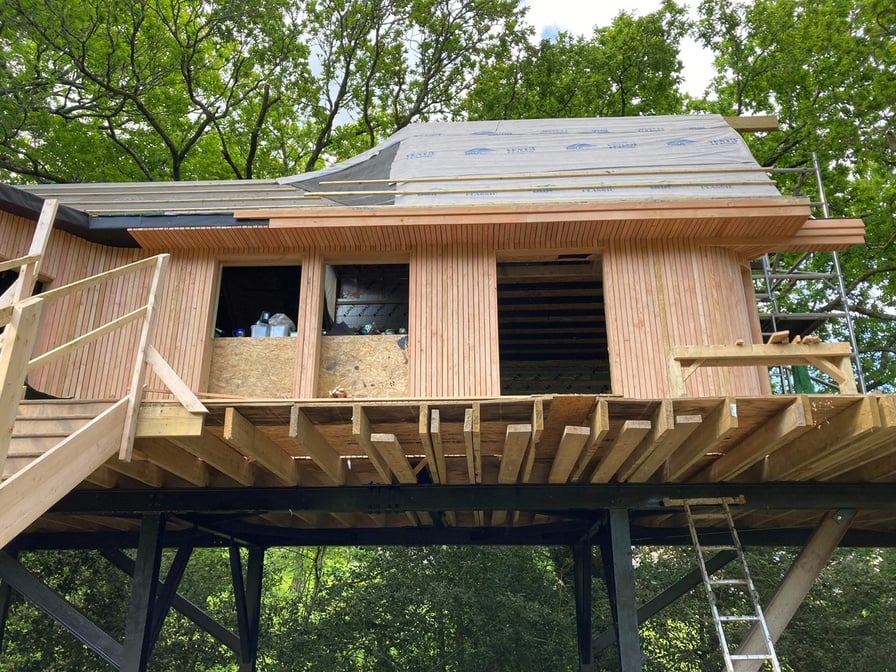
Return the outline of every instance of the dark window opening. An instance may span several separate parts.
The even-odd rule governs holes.
[[[15,270],[8,270],[0,272],[0,295],[6,292],[15,282],[19,276],[19,272]],[[35,283],[34,294],[38,294],[44,291],[44,282],[39,280]]]
[[[511,262],[498,264],[498,312],[499,344],[502,394],[578,393],[583,394],[606,393],[610,391],[609,361],[600,261],[570,259],[566,261],[534,262]]]
[[[297,322],[301,274],[301,266],[227,266],[222,268],[219,299],[216,320],[216,336],[234,336],[237,329],[243,329],[248,337],[251,332],[251,325],[256,323],[263,312],[273,315],[283,313],[295,323]]]
[[[322,327],[327,335],[339,335],[391,333],[405,333],[408,326],[409,292],[409,266],[405,264],[393,264],[363,265],[348,264],[327,266],[325,289],[325,307]]]

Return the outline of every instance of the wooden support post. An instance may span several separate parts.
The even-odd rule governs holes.
[[[574,545],[572,549],[574,560],[574,581],[578,651],[581,672],[591,672],[592,664],[592,547],[590,542],[586,541]]]
[[[115,669],[119,669],[122,659],[122,646],[104,630],[98,626],[85,615],[26,569],[16,560],[5,552],[0,552],[0,579],[54,620]]]
[[[166,279],[168,263],[170,255],[164,254],[156,257],[154,272],[150,285],[146,307],[146,313],[137,346],[128,396],[128,405],[120,447],[119,454],[120,459],[127,461],[131,459],[140,406],[142,399],[147,366],[146,353],[151,343],[155,333],[155,327],[158,317],[157,302]]]
[[[325,300],[326,266],[319,250],[310,250],[302,260],[300,296],[297,322],[299,343],[296,361],[294,393],[295,398],[313,398],[318,396],[317,389],[320,361],[322,319]]]
[[[770,636],[776,642],[807,595],[813,584],[829,561],[831,556],[848,530],[856,514],[855,510],[843,510],[828,513],[793,563],[766,607],[764,613]],[[765,653],[766,649],[761,628],[754,626],[739,647],[737,654],[754,654]],[[735,668],[736,672],[759,672],[763,661],[736,661]]]
[[[609,431],[608,405],[605,399],[599,399],[596,404],[589,419],[590,434],[585,448],[579,458],[579,460],[572,472],[570,477],[570,481],[577,481],[589,464],[600,443]]]
[[[11,320],[0,337],[0,473],[2,473],[8,452],[19,404],[22,399],[28,364],[36,339],[38,324],[43,302],[38,298],[32,298],[13,306]]]
[[[346,466],[339,453],[331,445],[308,418],[298,405],[292,407],[289,435],[337,485],[345,485],[348,477]]]
[[[473,402],[472,407],[465,411],[464,432],[469,480],[471,484],[477,484],[482,482],[481,439],[480,432],[480,402]]]
[[[120,671],[125,672],[145,672],[152,652],[152,628],[162,552],[162,536],[164,528],[164,518],[158,515],[144,516],[141,526],[134,573],[132,581],[131,600],[126,626]]]
[[[352,435],[361,448],[365,451],[384,484],[391,484],[391,474],[388,466],[383,460],[376,446],[372,444],[370,438],[372,431],[370,423],[366,413],[360,404],[353,404],[352,423]],[[433,482],[439,483],[435,462],[431,462],[430,472],[433,476]],[[427,431],[426,439],[430,438]]]
[[[32,239],[28,255],[42,257],[46,249],[58,208],[58,199],[49,199],[44,201]],[[38,260],[24,265],[21,270],[11,297],[11,302],[16,303],[32,296],[39,272],[40,258]]]
[[[624,672],[641,672],[643,665],[639,639],[631,547],[631,540],[628,513],[627,509],[611,508],[608,513],[609,533],[602,546],[602,554],[607,572],[607,585],[613,614],[618,651],[619,669]]]
[[[551,467],[548,478],[548,483],[566,483],[570,475],[581,455],[591,434],[591,429],[587,427],[566,426],[564,430],[553,461]]]

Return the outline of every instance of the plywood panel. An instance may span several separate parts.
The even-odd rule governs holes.
[[[445,246],[421,248],[413,253],[410,264],[409,344],[410,394],[414,396],[488,396],[500,394],[497,330],[497,274],[495,253],[484,245],[452,243],[446,240]]]
[[[613,393],[636,398],[659,398],[670,394],[667,360],[670,348],[681,345],[733,344],[738,338],[751,343],[753,331],[751,312],[755,308],[747,302],[741,272],[741,261],[734,252],[721,248],[699,246],[690,241],[621,241],[610,246],[604,257],[604,285]],[[761,394],[766,374],[756,368],[700,370],[688,380],[688,394],[696,396],[741,395]]]
[[[291,398],[294,380],[292,373],[295,368],[298,346],[298,338],[217,338],[213,342],[208,392],[244,397],[273,398]]]
[[[328,336],[321,339],[321,349],[317,396],[328,397],[334,388],[342,388],[351,398],[395,398],[408,396],[408,335],[372,335],[368,336]]]

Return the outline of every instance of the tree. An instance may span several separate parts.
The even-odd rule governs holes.
[[[601,116],[635,116],[643,114],[672,114],[682,112],[685,98],[680,90],[682,65],[679,56],[679,44],[690,26],[684,9],[672,0],[665,0],[658,11],[639,17],[622,11],[608,27],[595,27],[591,38],[578,37],[562,32],[553,39],[544,39],[537,45],[526,44],[513,61],[493,62],[477,81],[467,101],[468,114],[475,119],[502,119]]]

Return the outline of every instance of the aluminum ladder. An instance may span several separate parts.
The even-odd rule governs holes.
[[[743,498],[721,498],[719,499],[681,500],[686,514],[693,545],[695,549],[714,624],[723,654],[726,672],[735,672],[735,662],[740,661],[766,661],[775,672],[782,672],[756,589],[750,575],[745,555],[736,530],[729,505],[745,503]],[[766,652],[754,654],[731,654],[725,624],[738,623],[758,624],[762,631]],[[720,551],[735,551],[740,564],[740,575],[736,578],[718,578],[706,570],[706,554]],[[702,543],[694,519],[713,520],[726,523],[730,543],[708,545]],[[720,605],[727,591],[746,591],[753,605],[753,614],[730,613],[722,613]]]

